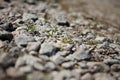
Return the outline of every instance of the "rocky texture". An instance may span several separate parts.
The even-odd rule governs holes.
[[[114,20],[119,12],[116,8],[112,9],[113,7],[108,6],[108,9],[104,11],[104,9],[107,8],[106,5],[110,5],[110,3],[106,4],[107,0],[101,1],[97,0],[93,0],[92,3],[88,0],[0,0],[0,80],[120,80],[120,39],[120,29],[118,24]],[[113,11],[117,10],[116,12],[116,16],[110,15],[109,10]],[[105,17],[109,16],[110,19],[108,20],[101,18],[102,16]],[[104,5],[104,8],[99,9],[99,4],[102,8]],[[111,1],[116,2],[115,0],[109,0],[111,3]],[[101,13],[102,9],[104,12]],[[98,5],[93,5],[97,3]],[[111,18],[113,21],[111,22]],[[106,15],[108,16],[103,16]]]

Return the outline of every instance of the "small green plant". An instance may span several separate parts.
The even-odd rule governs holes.
[[[54,37],[54,35],[58,30],[56,26],[50,26],[52,27],[49,31],[45,31],[45,33],[46,33],[48,37]]]
[[[33,31],[35,31],[35,26],[34,25],[30,25],[26,28],[28,28],[28,30]]]

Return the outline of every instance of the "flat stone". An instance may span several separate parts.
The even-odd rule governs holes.
[[[81,77],[81,80],[94,80],[94,77],[89,73],[87,73]]]
[[[16,69],[12,67],[11,67],[7,69],[6,72],[9,77],[15,78],[19,78],[23,77],[24,79],[24,73],[19,71]]]
[[[39,51],[40,47],[40,43],[38,42],[29,42],[27,45],[27,50],[30,51]]]
[[[35,42],[35,41],[34,37],[25,35],[26,34],[20,34],[19,36],[15,37],[15,41],[18,46],[27,46],[28,42]]]
[[[42,45],[41,43],[41,47],[39,53],[40,54],[50,56],[55,55],[57,51],[57,48],[51,44],[47,43],[43,43]]]
[[[95,79],[96,80],[117,80],[113,77],[111,77],[113,76],[107,73],[97,73],[94,75]]]

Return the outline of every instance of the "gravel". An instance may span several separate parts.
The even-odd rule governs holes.
[[[81,0],[70,0],[72,1],[66,0],[28,0],[1,0],[0,3],[0,80],[120,80],[120,54],[119,25],[115,24],[120,21],[114,21],[114,19],[117,19],[114,12],[111,12],[112,15],[109,15],[109,9],[107,9],[107,15],[110,17],[104,16],[106,15],[106,11],[100,13],[98,7],[100,4],[100,12],[107,7],[109,3],[106,4],[105,0],[104,1],[94,0],[91,2],[88,0],[84,0],[84,2]],[[108,7],[113,11],[112,6]],[[99,2],[98,6],[96,1],[100,1]],[[105,3],[106,7],[102,7]],[[112,20],[108,19],[112,16]],[[116,10],[116,13],[120,11]],[[99,18],[100,16],[105,18]],[[96,3],[94,6],[94,1]],[[92,13],[92,15],[89,14]],[[91,13],[86,13],[89,12]]]

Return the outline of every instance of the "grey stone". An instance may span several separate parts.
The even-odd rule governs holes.
[[[35,4],[37,0],[22,0],[29,4]]]
[[[114,64],[111,66],[111,70],[117,72],[119,72],[120,70],[120,65],[118,64]]]
[[[97,73],[94,75],[95,79],[96,80],[117,80],[109,74],[107,73]]]
[[[15,28],[14,28],[12,23],[4,23],[6,24],[2,25],[2,28],[7,31],[11,31],[10,32],[15,30]]]
[[[8,76],[14,78],[18,78],[25,79],[24,73],[20,71],[19,71],[16,69],[12,67],[11,67],[7,69],[6,72]]]
[[[54,55],[55,53],[56,55],[57,49],[57,48],[51,44],[47,43],[43,43],[42,45],[41,43],[41,47],[39,53],[40,54],[50,56]]]
[[[115,59],[105,59],[103,62],[108,65],[119,64],[120,64],[120,61]]]
[[[23,13],[22,20],[24,21],[28,20],[32,20],[37,19],[37,16],[33,14],[27,13]],[[34,1],[36,0],[32,0],[30,1]],[[30,0],[28,0],[28,1],[29,1]]]
[[[74,66],[75,62],[66,62],[61,65],[63,68],[72,68]]]
[[[42,78],[44,78],[43,74],[39,72],[34,72],[32,73],[27,76],[27,80],[45,80]]]
[[[64,62],[65,60],[65,58],[59,55],[55,55],[51,57],[50,60],[57,64],[60,64]]]
[[[15,37],[15,41],[18,46],[27,46],[28,42],[35,42],[35,41],[34,37],[23,34],[19,34],[21,35]]]
[[[90,57],[90,50],[86,50],[82,47],[78,48],[73,54],[73,57],[77,60],[83,60],[91,58]]]
[[[39,51],[40,47],[40,43],[38,42],[29,42],[27,45],[27,50],[30,51]]]
[[[25,60],[21,57],[19,57],[16,62],[15,64],[15,68],[18,68],[26,64]]]
[[[69,22],[67,21],[67,17],[64,12],[61,12],[55,16],[55,18],[57,22],[58,25],[63,25],[61,26],[67,25],[65,26],[70,26]]]
[[[45,68],[48,69],[52,70],[56,69],[56,68],[55,64],[51,62],[47,62],[45,65]]]
[[[87,69],[88,67],[88,65],[86,63],[80,62],[77,64],[83,69]]]
[[[81,80],[94,80],[94,77],[89,73],[87,73],[81,77]]]
[[[24,73],[29,73],[33,71],[33,68],[30,66],[22,66],[24,67],[20,67],[19,70],[20,71]]]
[[[45,67],[41,64],[37,62],[33,64],[33,68],[38,69],[36,70],[44,71],[45,69]]]

